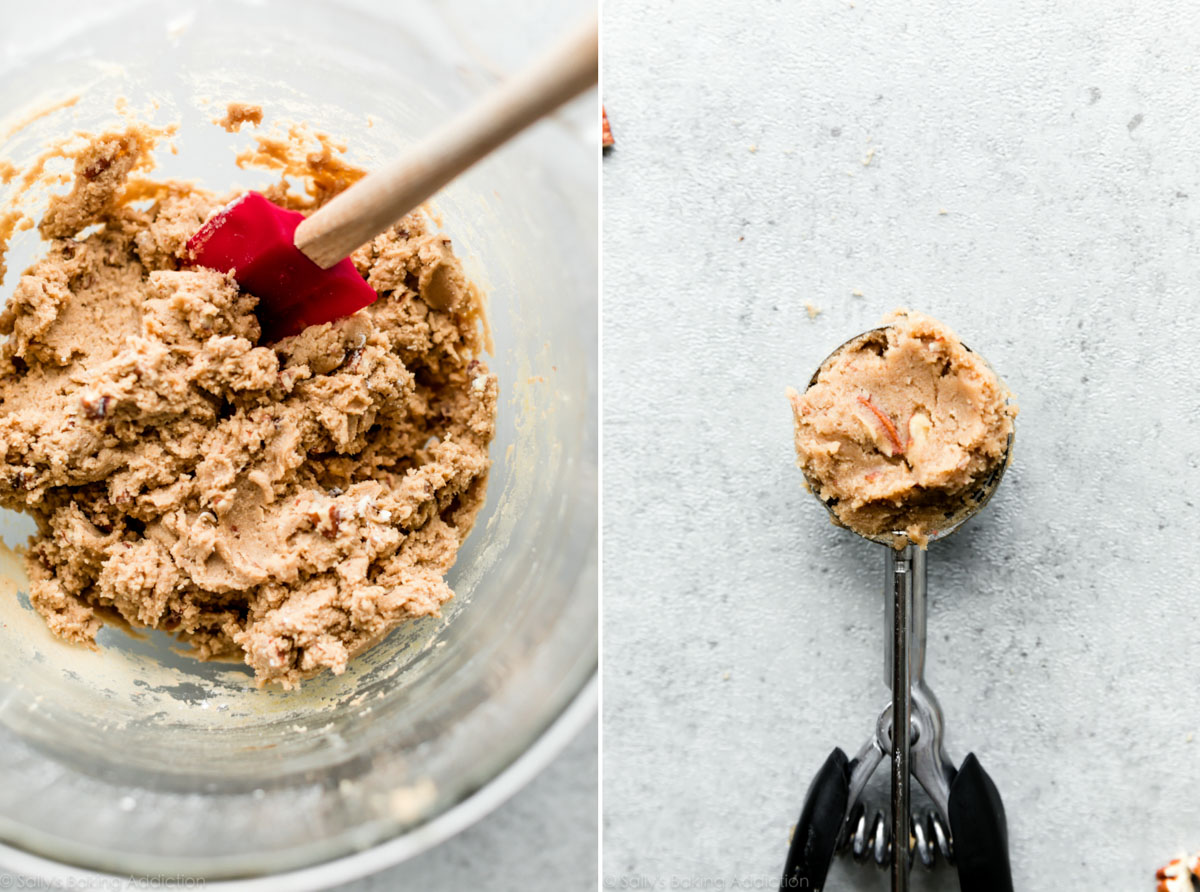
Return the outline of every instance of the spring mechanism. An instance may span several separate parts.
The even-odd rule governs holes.
[[[876,809],[869,813],[863,804],[859,802],[848,816],[838,848],[842,852],[849,852],[855,861],[862,863],[871,860],[880,868],[887,868],[892,862],[893,843],[889,817],[884,809]],[[938,854],[949,864],[953,864],[953,851],[949,834],[939,814],[933,808],[911,815],[912,834],[909,841],[909,850],[925,868],[931,869],[935,866]]]

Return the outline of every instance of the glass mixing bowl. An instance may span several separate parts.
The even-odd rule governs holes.
[[[172,639],[158,633],[141,639],[106,629],[98,654],[52,639],[22,591],[0,596],[0,864],[10,869],[58,878],[71,868],[137,875],[248,879],[292,870],[285,887],[296,890],[377,870],[432,845],[481,816],[547,762],[594,711],[597,652],[597,160],[595,143],[560,117],[544,122],[445,190],[434,203],[470,272],[487,292],[502,397],[488,504],[450,576],[458,595],[439,618],[409,624],[354,662],[343,676],[321,675],[293,693],[254,689],[245,666],[200,663],[175,653]],[[523,38],[519,27],[492,34],[487,16],[454,15],[435,3],[416,3],[403,25],[329,2],[118,3],[69,24],[70,37],[49,41],[5,27],[8,50],[0,60],[0,157],[28,163],[52,137],[119,124],[118,97],[156,123],[179,122],[178,155],[159,149],[157,175],[195,179],[214,189],[261,186],[275,175],[234,166],[235,150],[250,146],[252,130],[230,135],[210,123],[231,99],[263,103],[267,121],[298,120],[345,139],[351,161],[373,168],[465,104],[495,79],[479,48]],[[6,301],[20,272],[41,249],[28,231],[15,238],[0,299]],[[26,517],[4,512],[0,526],[6,548],[20,547],[33,528]],[[18,558],[6,549],[0,556],[0,575],[10,588],[24,589]],[[28,113],[78,95],[79,101],[31,121]],[[593,96],[580,101],[593,122],[599,113]]]

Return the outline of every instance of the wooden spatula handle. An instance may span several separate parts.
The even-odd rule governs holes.
[[[437,190],[531,124],[596,83],[598,76],[598,26],[595,17],[547,54],[489,93],[479,102],[407,151],[401,158],[357,182],[304,221],[295,232],[295,246],[323,268],[329,268],[432,196]]]

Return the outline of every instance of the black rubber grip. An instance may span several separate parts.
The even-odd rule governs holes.
[[[949,798],[949,817],[961,892],[1014,892],[1009,857],[1006,818],[1002,800],[996,787],[973,753],[966,757],[951,786]]]
[[[818,892],[822,889],[833,858],[848,803],[851,768],[844,751],[836,747],[813,779],[794,832],[780,886],[781,892],[800,889]]]

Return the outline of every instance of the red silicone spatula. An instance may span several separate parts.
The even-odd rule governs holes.
[[[377,296],[348,258],[355,249],[396,222],[469,167],[527,127],[597,82],[598,70],[598,28],[594,17],[586,26],[383,169],[363,178],[308,217],[274,205],[258,193],[249,193],[216,213],[187,243],[190,263],[233,274],[242,289],[259,298],[258,313],[267,341],[298,333],[309,325],[332,321],[370,304]]]

